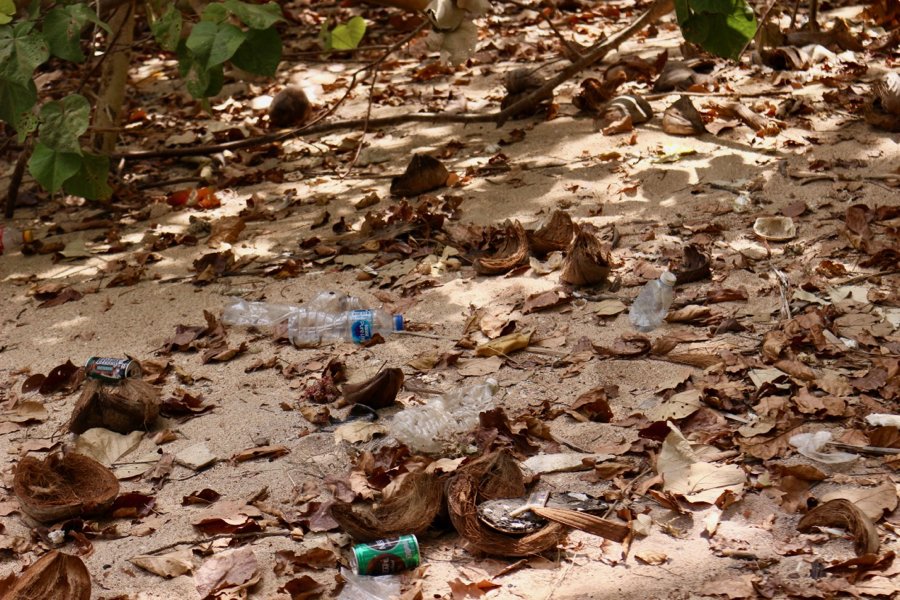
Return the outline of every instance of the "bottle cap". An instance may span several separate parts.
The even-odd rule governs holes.
[[[22,232],[23,234],[23,242],[26,243],[30,243],[34,241],[34,239],[33,230],[29,229],[27,229]]]
[[[676,282],[676,275],[668,271],[664,271],[660,276],[660,281],[665,284],[670,286],[674,286]]]
[[[404,331],[404,319],[402,315],[393,315],[393,323],[394,331]]]

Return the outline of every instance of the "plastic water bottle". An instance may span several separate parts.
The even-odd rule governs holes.
[[[24,230],[20,230],[0,224],[0,255],[7,251],[11,251],[20,247],[26,243],[33,241],[33,231],[29,229]]]
[[[663,323],[673,300],[673,289],[677,277],[669,271],[664,271],[657,280],[648,282],[642,289],[632,304],[629,314],[629,318],[633,326],[639,331],[646,332],[653,330]]]
[[[442,450],[445,443],[451,442],[454,436],[471,431],[478,425],[480,413],[493,407],[493,397],[499,388],[498,381],[489,377],[483,383],[454,389],[421,405],[407,408],[399,412],[394,416],[389,429],[392,436],[415,451],[426,452],[438,452]]]
[[[403,315],[393,315],[381,310],[355,310],[336,313],[337,312],[301,309],[291,313],[288,319],[288,337],[294,345],[300,347],[316,346],[322,342],[339,341],[351,341],[355,343],[363,343],[372,339],[376,333],[385,336],[404,329]]]
[[[261,302],[250,302],[237,298],[223,310],[222,322],[232,325],[272,326],[283,322],[287,323],[288,337],[294,345],[301,347],[317,346],[322,342],[343,340],[362,343],[372,339],[376,333],[386,336],[391,333],[404,330],[403,315],[393,315],[381,310],[365,310],[358,298],[333,292],[322,292],[308,303],[302,306]]]

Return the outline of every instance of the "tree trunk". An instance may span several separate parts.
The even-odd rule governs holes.
[[[121,123],[131,55],[131,48],[134,37],[135,15],[135,3],[131,1],[121,5],[116,9],[109,22],[112,31],[110,35],[101,77],[101,91],[94,113],[94,127],[100,131],[95,135],[93,143],[95,149],[104,154],[110,154],[115,151],[119,127]]]

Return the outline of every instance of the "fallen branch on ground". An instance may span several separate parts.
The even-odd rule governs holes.
[[[561,71],[542,86],[524,98],[502,110],[488,114],[464,114],[422,113],[406,114],[370,119],[353,119],[328,123],[316,123],[281,132],[275,132],[242,140],[202,146],[146,151],[116,153],[110,156],[114,160],[132,160],[194,156],[252,147],[291,139],[296,137],[344,129],[354,129],[363,127],[376,128],[414,122],[449,123],[494,123],[501,126],[514,116],[529,110],[551,95],[558,86],[599,61],[645,27],[655,22],[673,10],[673,0],[655,0],[649,9],[626,28],[594,45],[587,54]]]

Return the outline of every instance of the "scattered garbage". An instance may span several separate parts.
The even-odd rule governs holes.
[[[351,570],[341,568],[340,572],[345,584],[341,592],[337,597],[337,600],[387,600],[398,597],[401,591],[401,584],[400,577],[396,575],[389,575],[377,577],[356,574]]]
[[[676,282],[676,276],[668,271],[664,271],[657,280],[650,281],[642,289],[632,304],[629,314],[629,318],[635,329],[644,332],[652,331],[662,324],[672,303],[674,294],[673,289]]]
[[[753,230],[756,235],[768,241],[788,241],[796,237],[797,233],[793,220],[789,217],[779,216],[761,217],[754,222]]]
[[[748,191],[741,191],[735,198],[733,202],[733,210],[737,213],[745,213],[750,211],[753,207],[753,202]]]
[[[483,383],[457,388],[429,401],[424,405],[409,407],[396,414],[390,426],[390,431],[394,438],[416,451],[435,453],[439,451],[457,435],[472,430],[478,423],[479,413],[493,407],[493,396],[499,388],[498,382],[492,378],[487,378]]]
[[[36,520],[42,522],[52,522],[70,518],[101,514],[109,508],[118,495],[119,485],[117,478],[107,467],[88,457],[75,452],[50,454],[43,461],[29,455],[20,460],[16,467],[14,476],[13,489],[24,512]]]
[[[17,249],[24,245],[33,241],[33,231],[29,229],[24,230],[20,230],[0,224],[0,256],[7,250],[12,250]]]
[[[286,322],[288,337],[295,346],[302,347],[316,346],[322,343],[341,340],[362,343],[369,341],[377,334],[384,336],[404,329],[403,315],[392,315],[380,309],[363,309],[359,299],[355,297],[342,295],[332,292],[322,292],[313,300],[304,306],[275,304],[260,302],[248,302],[242,299],[235,299],[223,312],[222,321],[227,324],[236,325],[270,326]]]
[[[900,415],[874,413],[867,416],[865,419],[868,424],[872,426],[889,427],[900,427]]]
[[[548,507],[588,513],[605,511],[609,508],[605,502],[585,494],[536,492],[527,498],[506,498],[486,501],[478,505],[478,518],[487,525],[501,532],[516,535],[533,533],[547,524],[547,519],[535,513],[534,508]]]
[[[90,357],[86,362],[84,368],[86,376],[108,382],[118,383],[123,380],[130,377],[141,377],[142,371],[139,362],[128,358],[123,359],[115,358]]]
[[[356,544],[352,548],[352,554],[350,560],[351,566],[355,574],[375,576],[388,575],[416,568],[420,562],[420,551],[418,541],[415,535],[407,534],[394,539],[384,539],[369,543]]]
[[[842,452],[838,452],[828,453],[821,450],[832,441],[832,434],[827,431],[819,431],[814,433],[805,433],[792,436],[789,440],[790,445],[796,448],[800,454],[816,461],[828,464],[841,464],[851,462],[857,459],[858,455]]]

